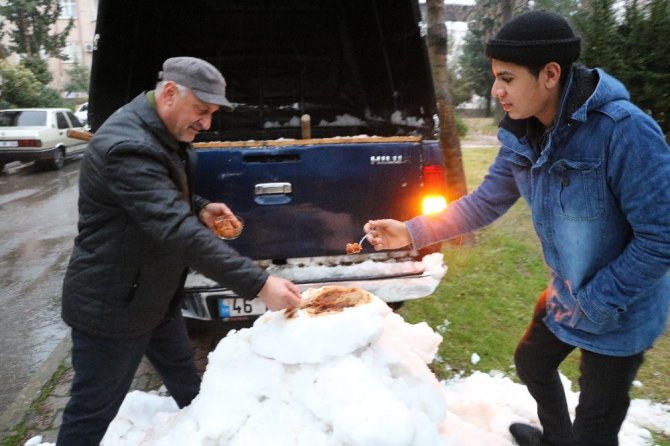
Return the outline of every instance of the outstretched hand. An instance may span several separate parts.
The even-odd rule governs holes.
[[[295,308],[300,304],[301,298],[300,290],[297,285],[288,280],[275,276],[270,275],[260,291],[259,296],[269,310],[275,311],[288,308]]]
[[[222,216],[233,217],[234,215],[228,206],[222,203],[217,203],[211,202],[202,208],[199,214],[199,219],[209,228],[213,230],[214,228],[214,222],[217,217]]]
[[[375,250],[394,249],[405,247],[411,244],[411,238],[405,223],[394,219],[382,219],[378,220],[370,220],[364,226],[364,230],[367,234],[367,240],[373,246]]]

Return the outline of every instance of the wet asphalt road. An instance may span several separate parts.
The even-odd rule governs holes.
[[[0,176],[0,411],[9,406],[37,369],[64,337],[69,335],[69,330],[60,317],[60,301],[62,282],[76,233],[78,186],[80,159],[68,160],[61,171],[39,171],[31,164],[15,166],[8,165]]]

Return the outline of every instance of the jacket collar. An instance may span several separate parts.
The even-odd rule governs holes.
[[[184,143],[177,140],[167,129],[157,113],[154,103],[149,99],[148,93],[144,92],[134,98],[131,104],[137,116],[142,122],[156,137],[164,146],[174,151],[181,149],[190,147],[190,143]]]
[[[579,90],[574,95],[575,97],[571,108],[567,110],[571,119],[582,122],[586,121],[587,115],[589,111],[597,109],[609,102],[616,100],[630,100],[630,96],[626,88],[622,83],[599,68],[591,70],[582,67],[577,73],[580,77],[580,81],[577,85]]]

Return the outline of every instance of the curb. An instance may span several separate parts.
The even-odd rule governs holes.
[[[27,384],[20,392],[12,404],[0,414],[0,432],[7,432],[11,431],[20,423],[24,420],[25,415],[29,412],[31,404],[39,395],[43,387],[52,377],[69,354],[71,349],[71,339],[69,333],[56,347],[49,356],[39,368],[32,376]]]

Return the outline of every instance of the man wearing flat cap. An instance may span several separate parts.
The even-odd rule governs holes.
[[[513,439],[522,446],[616,446],[619,430],[629,407],[629,391],[646,351],[663,332],[667,323],[670,295],[670,152],[657,122],[630,102],[626,87],[603,70],[574,65],[580,54],[580,39],[561,16],[547,11],[531,11],[517,16],[505,24],[486,46],[494,77],[492,92],[506,113],[499,126],[500,152],[480,186],[436,216],[420,216],[403,223],[395,220],[372,220],[365,225],[365,231],[375,228],[368,237],[376,249],[389,249],[411,244],[416,249],[479,229],[501,217],[521,196],[530,208],[533,222],[550,274],[550,281],[537,302],[530,325],[515,350],[516,371],[536,401],[540,426],[518,423],[509,426]],[[580,398],[573,423],[557,368],[574,349],[580,349]]]
[[[226,83],[220,72],[206,61],[191,57],[175,57],[164,61],[161,79],[154,90],[141,94],[116,112],[97,130],[81,163],[78,233],[63,285],[62,317],[71,328],[74,377],[69,402],[65,408],[57,446],[97,446],[126,395],[144,354],[161,376],[167,389],[180,407],[187,406],[199,392],[200,380],[194,361],[193,351],[180,310],[184,283],[188,269],[192,268],[232,290],[243,298],[260,297],[270,310],[296,307],[301,299],[298,287],[289,281],[268,274],[249,259],[241,256],[212,232],[214,218],[233,214],[225,204],[209,202],[193,194],[193,175],[196,158],[191,145],[198,131],[209,129],[213,113],[221,107],[229,110],[233,108],[226,97]]]

